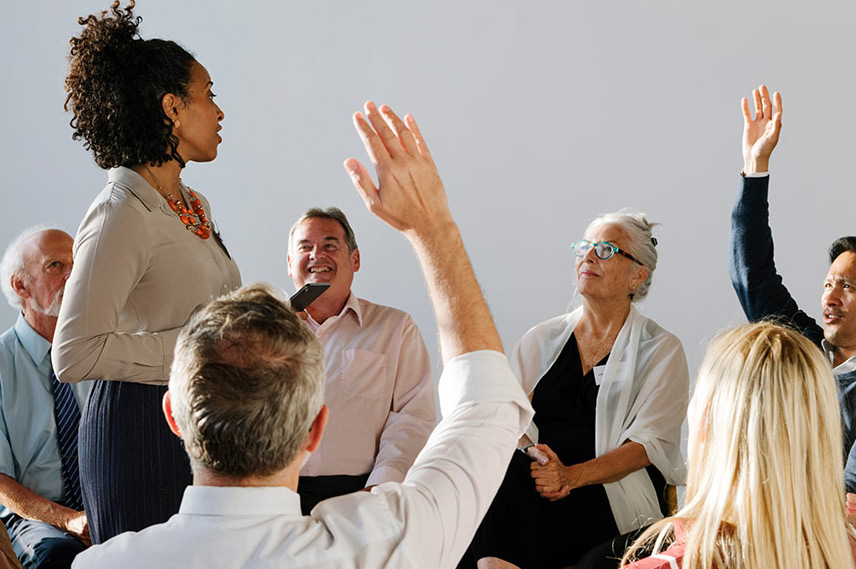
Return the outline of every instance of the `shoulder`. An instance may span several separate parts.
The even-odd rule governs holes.
[[[101,544],[91,546],[76,556],[72,566],[75,569],[111,567],[122,567],[126,569],[132,569],[138,567],[172,566],[168,563],[175,563],[178,559],[165,559],[163,551],[174,549],[173,545],[178,538],[170,538],[170,532],[163,531],[166,524],[159,524],[138,532],[129,531],[116,536]]]
[[[15,346],[19,344],[19,342],[14,325],[1,334],[0,335],[0,349],[8,349]]]
[[[400,325],[415,325],[410,314],[402,310],[392,307],[371,302],[361,298],[357,298],[364,325],[369,325],[377,323],[382,323],[387,326],[396,323]]]
[[[682,344],[679,338],[664,328],[652,319],[645,316],[637,312],[641,328],[640,335],[640,346],[646,346],[651,350],[658,347],[662,349],[678,349],[683,352]]]
[[[674,545],[660,554],[656,554],[638,561],[626,566],[626,569],[677,569],[681,567],[684,551],[684,547],[679,545]]]
[[[106,227],[114,227],[118,229],[127,228],[129,224],[138,225],[149,211],[145,204],[133,194],[129,188],[111,182],[99,193],[90,205],[78,231],[79,235],[85,235],[88,230],[102,231]]]
[[[552,344],[570,336],[569,330],[575,321],[575,313],[569,313],[557,316],[542,322],[529,329],[517,342],[517,347],[521,348],[535,344]]]

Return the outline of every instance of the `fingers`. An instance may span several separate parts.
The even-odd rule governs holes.
[[[771,103],[768,88],[764,85],[759,86],[762,108],[762,118],[769,119],[772,117],[771,107]]]
[[[369,210],[373,211],[380,206],[378,191],[367,169],[358,161],[352,158],[345,161],[343,165],[351,180]]]
[[[431,159],[431,155],[426,143],[417,124],[415,119],[411,114],[407,114],[405,117],[406,124],[413,136],[419,153],[426,158]]]
[[[551,463],[558,463],[558,457],[555,453],[548,445],[542,444],[536,444],[535,447],[537,450],[544,454]]]
[[[392,110],[388,105],[381,105],[380,110],[385,120],[395,131],[401,145],[408,154],[415,154],[418,152],[416,140],[410,130]]]
[[[755,111],[755,119],[762,117],[762,106],[761,97],[759,89],[753,90],[753,95]]]
[[[361,113],[358,112],[353,115],[353,122],[356,129],[373,164],[377,165],[379,160],[387,154],[383,144],[380,140],[372,127]]]
[[[775,92],[773,96],[773,115],[779,115],[779,121],[781,120],[781,116],[783,108],[782,103],[782,98],[781,93]]]
[[[751,112],[750,112],[748,99],[744,96],[741,100],[741,105],[744,121],[744,123],[750,123],[752,120]]]
[[[392,130],[387,122],[387,117],[393,112],[387,107],[389,113],[382,115],[380,111],[374,102],[370,101],[365,104],[365,113],[370,123],[386,150],[387,155],[393,159],[402,154],[404,149],[400,140]]]

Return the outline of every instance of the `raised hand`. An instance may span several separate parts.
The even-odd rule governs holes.
[[[755,111],[755,119],[751,116],[748,99],[744,97],[741,102],[744,121],[743,139],[744,173],[749,174],[768,171],[769,157],[777,145],[781,128],[782,108],[782,100],[780,92],[774,93],[772,103],[766,86],[762,85],[757,89],[753,90],[753,95]]]
[[[377,171],[378,185],[375,186],[367,169],[358,161],[352,158],[345,161],[345,168],[369,210],[394,228],[406,234],[412,232],[422,235],[452,222],[443,186],[439,174],[414,118],[408,114],[403,122],[386,104],[378,108],[372,101],[365,103],[365,116],[359,112],[354,115],[354,124]]]
[[[367,169],[354,158],[346,160],[344,166],[367,207],[372,213],[405,235],[412,244],[421,264],[436,317],[442,358],[445,363],[458,355],[479,350],[502,351],[502,344],[464,248],[459,229],[452,218],[439,174],[413,116],[407,115],[403,123],[388,106],[377,107],[372,101],[365,104],[365,116],[359,112],[354,115],[354,124],[376,169],[378,182],[376,187]]]

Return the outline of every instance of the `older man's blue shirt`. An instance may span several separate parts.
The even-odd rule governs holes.
[[[40,336],[20,314],[15,325],[0,336],[0,473],[5,474],[42,497],[55,501],[63,500],[63,487],[51,382],[50,342]],[[71,385],[81,411],[91,386],[91,381]],[[9,510],[3,506],[0,515],[7,515]]]

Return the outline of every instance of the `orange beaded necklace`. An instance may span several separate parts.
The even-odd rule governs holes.
[[[145,164],[145,168],[157,183],[159,193],[165,197],[171,209],[178,214],[179,218],[185,226],[187,230],[191,231],[202,239],[209,239],[211,231],[210,224],[205,215],[204,209],[201,202],[191,188],[185,186],[190,196],[190,200],[179,200],[175,200],[172,194],[164,189],[162,184],[157,176]],[[179,179],[179,191],[184,199],[183,193],[181,189],[184,185]],[[182,201],[185,203],[189,202],[190,208],[182,205]]]

